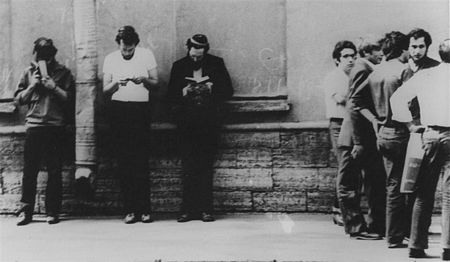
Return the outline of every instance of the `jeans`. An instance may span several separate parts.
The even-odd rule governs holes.
[[[425,154],[417,183],[417,195],[414,204],[413,210],[409,248],[418,249],[428,249],[428,230],[431,223],[431,220],[435,197],[435,193],[439,177],[442,171],[442,229],[441,243],[443,248],[450,248],[450,128],[427,128],[423,134],[423,146],[425,150]]]
[[[342,162],[340,161],[341,157],[338,148],[338,142],[339,134],[341,129],[342,123],[342,119],[331,118],[333,119],[330,119],[329,129],[330,139],[332,147],[333,153],[334,153],[338,163]],[[337,191],[336,189],[336,194],[334,197],[333,208],[333,212],[337,211],[338,212],[340,213],[339,203],[337,195]]]
[[[383,170],[382,161],[374,146],[365,148],[364,155],[359,159],[353,159],[351,152],[353,147],[347,147],[341,146],[339,149],[341,158],[337,181],[337,185],[338,197],[344,223],[345,233],[352,234],[367,231],[384,235],[385,233],[385,198],[386,194],[385,185],[385,171]],[[368,215],[366,221],[362,212],[360,203],[361,199],[361,185],[365,186],[363,187],[368,200]]]
[[[150,202],[150,184],[148,167],[149,157],[149,146],[150,116],[149,105],[145,102],[126,102],[112,101],[111,128],[112,126],[115,142],[115,152],[117,160],[119,177],[124,200],[124,209],[125,213],[147,214],[151,211]]]
[[[392,127],[383,127],[380,128],[377,141],[379,150],[382,155],[387,178],[386,185],[387,192],[386,213],[386,237],[388,243],[401,243],[405,237],[409,236],[412,208],[411,194],[404,194],[400,193],[400,188],[407,147],[409,136],[409,131],[406,126]]]
[[[27,129],[24,148],[24,163],[22,187],[22,193],[21,202],[25,204],[23,210],[31,214],[34,209],[36,194],[37,178],[42,162],[47,166],[48,178],[46,188],[45,208],[48,215],[56,215],[60,213],[62,197],[62,177],[61,173],[62,163],[64,128],[48,126],[49,127],[32,127]]]

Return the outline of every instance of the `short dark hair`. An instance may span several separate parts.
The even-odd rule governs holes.
[[[358,45],[358,52],[360,56],[361,57],[365,57],[365,53],[371,53],[371,52],[376,50],[377,51],[381,50],[381,45],[382,39],[377,39],[372,36],[365,36],[367,37],[362,37],[359,39],[360,41]]]
[[[57,51],[57,49],[54,45],[52,39],[44,37],[39,37],[34,41],[33,54],[35,54],[35,53],[39,56],[41,55],[48,56],[52,57],[56,55]]]
[[[382,49],[383,53],[386,57],[386,60],[389,60],[397,58],[403,53],[403,51],[408,49],[409,41],[406,35],[398,31],[393,31],[391,32],[386,34],[382,42]]]
[[[204,48],[206,54],[210,48],[208,40],[206,36],[207,35],[199,34],[195,34],[195,35],[188,39],[187,38],[186,45],[189,51],[192,47],[199,49]]]
[[[340,61],[341,53],[342,50],[347,48],[350,49],[354,50],[355,54],[357,53],[356,46],[350,41],[346,40],[342,40],[342,41],[337,42],[335,46],[332,54],[332,58],[337,60]]]
[[[422,37],[424,37],[424,41],[426,46],[428,47],[431,45],[432,41],[432,39],[429,33],[423,29],[419,28],[415,28],[409,32],[407,36],[408,38],[408,45],[411,38],[418,39]]]
[[[444,63],[450,63],[450,38],[446,39],[439,45],[439,54],[441,58]]]
[[[135,27],[129,26],[131,25],[127,25],[120,28],[119,27],[118,34],[116,35],[115,42],[116,40],[117,44],[120,44],[120,40],[122,40],[124,44],[129,45],[137,45],[140,41],[139,36],[136,32],[134,28]]]

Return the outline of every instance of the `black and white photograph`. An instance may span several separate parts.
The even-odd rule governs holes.
[[[450,2],[446,0],[0,0],[0,262],[379,262],[450,261]]]

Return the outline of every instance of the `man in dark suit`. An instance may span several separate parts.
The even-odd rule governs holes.
[[[187,46],[188,52],[187,56],[175,62],[172,67],[168,88],[168,97],[177,126],[180,133],[183,171],[183,198],[181,214],[177,222],[185,222],[198,218],[205,222],[215,221],[211,214],[213,209],[212,183],[213,163],[216,151],[223,109],[222,105],[224,101],[232,96],[233,90],[230,77],[222,58],[208,54],[209,44],[206,35],[197,34],[187,40]]]
[[[369,240],[380,239],[384,235],[385,207],[385,188],[384,181],[385,173],[383,169],[381,158],[376,149],[376,138],[370,123],[361,116],[358,112],[354,110],[354,104],[349,100],[347,107],[338,141],[341,158],[340,159],[337,183],[338,197],[343,218],[345,231],[353,239]],[[350,84],[349,99],[353,94],[372,72],[375,64],[379,64],[382,59],[382,53],[380,43],[367,38],[362,40],[358,48],[360,58],[356,60],[355,65],[351,71],[349,76],[350,80]],[[363,215],[360,204],[361,196],[361,182],[363,180],[364,190],[368,200],[369,209],[368,220],[366,221]],[[361,176],[361,170],[365,176]]]

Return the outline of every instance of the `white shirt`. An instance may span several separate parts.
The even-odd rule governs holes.
[[[342,69],[336,68],[326,76],[322,84],[322,88],[325,90],[326,118],[344,118],[346,110],[345,109],[345,104],[338,104],[335,98],[335,94],[341,97],[347,98],[349,90],[349,78]]]
[[[125,60],[119,50],[112,52],[105,57],[103,68],[103,73],[112,75],[112,80],[117,81],[121,79],[138,77],[141,76],[148,76],[148,71],[149,71],[157,67],[155,58],[152,52],[148,49],[136,47],[133,57],[129,60]],[[136,84],[129,80],[125,86],[119,86],[119,88],[112,96],[112,100],[123,101],[143,102],[148,101],[148,90],[145,88],[143,83],[139,84]]]
[[[450,127],[450,63],[441,63],[439,66],[418,71],[412,78],[403,84],[392,96],[390,101],[393,115],[393,119],[402,122],[407,122],[412,121],[411,113],[408,108],[408,102],[412,99],[417,96],[420,107],[421,123],[424,125],[433,125],[446,127]]]

